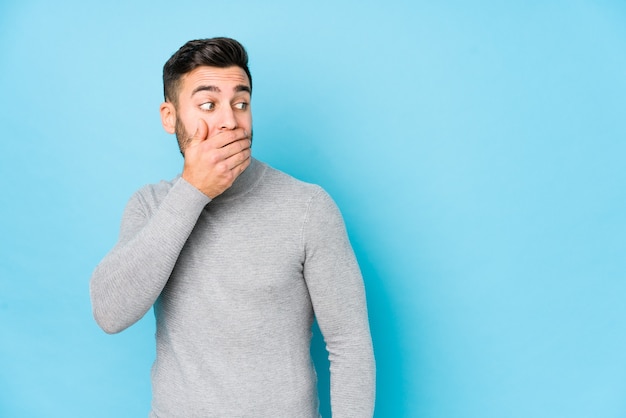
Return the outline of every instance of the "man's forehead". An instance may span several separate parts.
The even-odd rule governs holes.
[[[221,86],[227,87],[231,84],[233,88],[239,85],[244,85],[249,87],[250,82],[246,73],[241,67],[235,66],[223,68],[207,66],[201,66],[184,75],[182,79],[184,87],[194,89],[199,85],[212,85],[219,88]]]

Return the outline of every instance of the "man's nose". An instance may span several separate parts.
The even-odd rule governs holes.
[[[233,109],[229,106],[223,107],[220,111],[219,117],[219,121],[218,125],[221,130],[231,130],[237,128],[237,121]]]

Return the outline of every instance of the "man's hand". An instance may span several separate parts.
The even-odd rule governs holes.
[[[232,185],[235,180],[250,164],[251,150],[251,141],[248,133],[242,129],[238,129],[220,132],[209,137],[208,127],[205,121],[200,119],[195,133],[184,150],[184,165],[182,178],[191,184],[210,198],[214,198],[222,193]]]

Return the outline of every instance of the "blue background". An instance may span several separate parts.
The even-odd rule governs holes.
[[[321,184],[332,194],[343,212],[364,275],[378,367],[377,417],[463,418],[540,417],[626,417],[626,168],[626,1],[343,1],[289,2],[146,1],[120,2],[5,0],[0,5],[0,180],[0,417],[146,417],[150,398],[149,372],[154,353],[152,314],[121,334],[108,337],[93,322],[88,293],[88,280],[95,265],[115,243],[122,210],[130,194],[143,184],[174,176],[183,166],[174,141],[160,126],[161,68],[166,59],[188,39],[224,35],[238,38],[249,50],[254,84],[255,156],[301,179]],[[316,334],[313,350],[317,365],[324,367],[323,342]],[[327,373],[320,371],[322,389],[327,389]],[[323,412],[327,411],[328,396],[322,393]]]

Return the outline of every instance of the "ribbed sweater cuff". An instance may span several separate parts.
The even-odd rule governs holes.
[[[174,212],[179,216],[185,218],[194,223],[196,222],[199,214],[211,200],[211,199],[184,179],[181,176],[174,184],[163,204],[167,206],[168,211]]]

